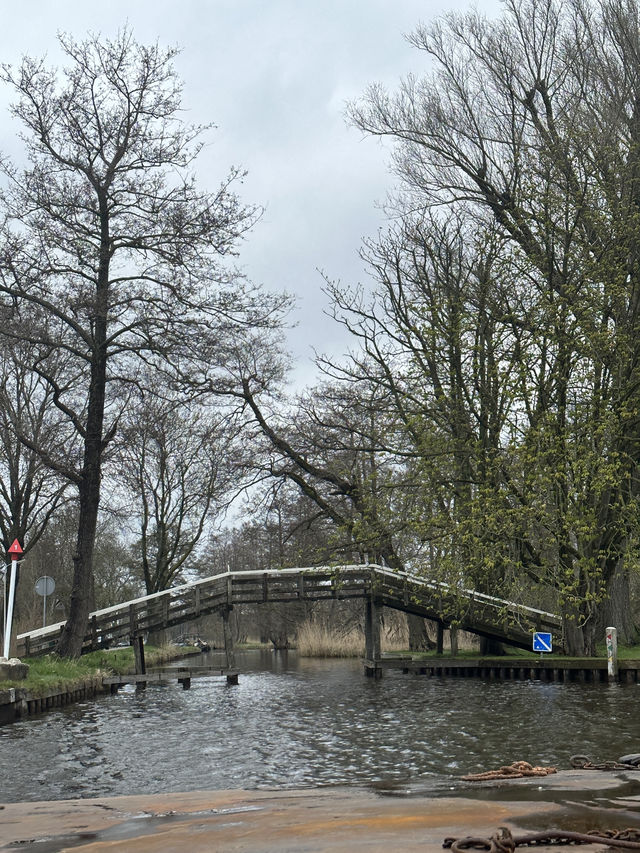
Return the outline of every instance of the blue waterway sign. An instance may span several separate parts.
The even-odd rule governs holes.
[[[552,633],[534,632],[533,635],[533,652],[544,652],[548,653],[552,652]]]

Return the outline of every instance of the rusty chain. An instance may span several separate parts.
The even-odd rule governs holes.
[[[570,759],[571,767],[575,769],[602,770],[627,770],[640,771],[640,763],[621,760],[607,760],[597,763],[592,762],[588,756],[580,755],[573,755]]]
[[[467,850],[481,850],[490,853],[511,853],[519,846],[602,844],[609,847],[624,849],[640,850],[640,831],[632,828],[621,830],[596,830],[586,833],[558,830],[552,830],[515,836],[505,827],[501,827],[489,839],[471,836],[463,838],[445,838],[442,847],[451,850],[455,853],[462,853]]]

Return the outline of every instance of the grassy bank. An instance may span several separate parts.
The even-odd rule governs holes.
[[[552,660],[556,659],[567,660],[571,659],[589,661],[607,659],[607,648],[603,645],[596,648],[597,654],[592,658],[570,658],[566,655],[558,653],[546,653],[542,656],[544,660]],[[504,646],[504,659],[537,658],[541,656],[538,652],[512,647]],[[640,660],[640,645],[618,645],[618,660]],[[401,653],[410,654],[414,658],[425,659],[437,657],[451,657],[450,651],[445,647],[443,654],[439,656],[435,650],[423,652],[411,652],[406,648]],[[478,649],[473,650],[459,650],[457,656],[459,658],[479,659],[483,657],[497,657],[493,655],[481,655]]]
[[[69,690],[73,690],[75,686],[91,680],[101,680],[105,675],[122,674],[134,671],[135,667],[133,650],[130,646],[110,650],[103,650],[89,653],[75,660],[60,658],[55,655],[46,655],[22,660],[29,666],[28,676],[24,681],[8,680],[0,681],[0,690],[11,688],[20,688],[30,691],[35,698],[57,688]],[[163,647],[145,646],[145,658],[148,668],[164,662],[190,654],[196,654],[200,650],[189,647],[179,647],[168,645]]]

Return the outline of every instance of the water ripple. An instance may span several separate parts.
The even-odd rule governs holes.
[[[0,729],[1,801],[31,800],[200,789],[305,787],[340,784],[386,786],[425,791],[447,785],[457,776],[520,759],[568,767],[570,756],[578,751],[598,759],[616,757],[640,749],[640,716],[635,713],[639,687],[528,682],[486,682],[475,679],[432,679],[393,673],[378,682],[364,678],[359,662],[299,660],[268,653],[239,654],[240,684],[234,688],[214,679],[195,681],[187,692],[175,683],[149,686],[145,692],[126,687],[117,695],[60,709]]]

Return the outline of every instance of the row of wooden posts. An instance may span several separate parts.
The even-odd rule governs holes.
[[[381,621],[382,603],[372,595],[365,599],[365,660],[374,661],[381,659]],[[444,638],[445,624],[439,620],[436,624],[436,654],[442,654],[444,650]],[[452,651],[455,655],[455,631],[451,632]]]
[[[365,659],[377,661],[381,658],[381,615],[382,605],[372,596],[365,598]],[[123,684],[135,682],[142,687],[148,682],[145,656],[143,632],[138,631],[133,624],[130,640],[134,653],[135,672],[134,676],[112,677],[109,682],[115,690]],[[228,683],[237,684],[238,679],[233,638],[230,622],[230,616],[233,606],[227,606],[220,609],[222,620],[226,668],[220,674],[228,673]],[[177,670],[170,673],[180,681],[186,690],[190,685],[191,676],[180,678]],[[443,627],[438,624],[438,643],[442,646]],[[200,674],[204,675],[211,674],[201,669]]]

